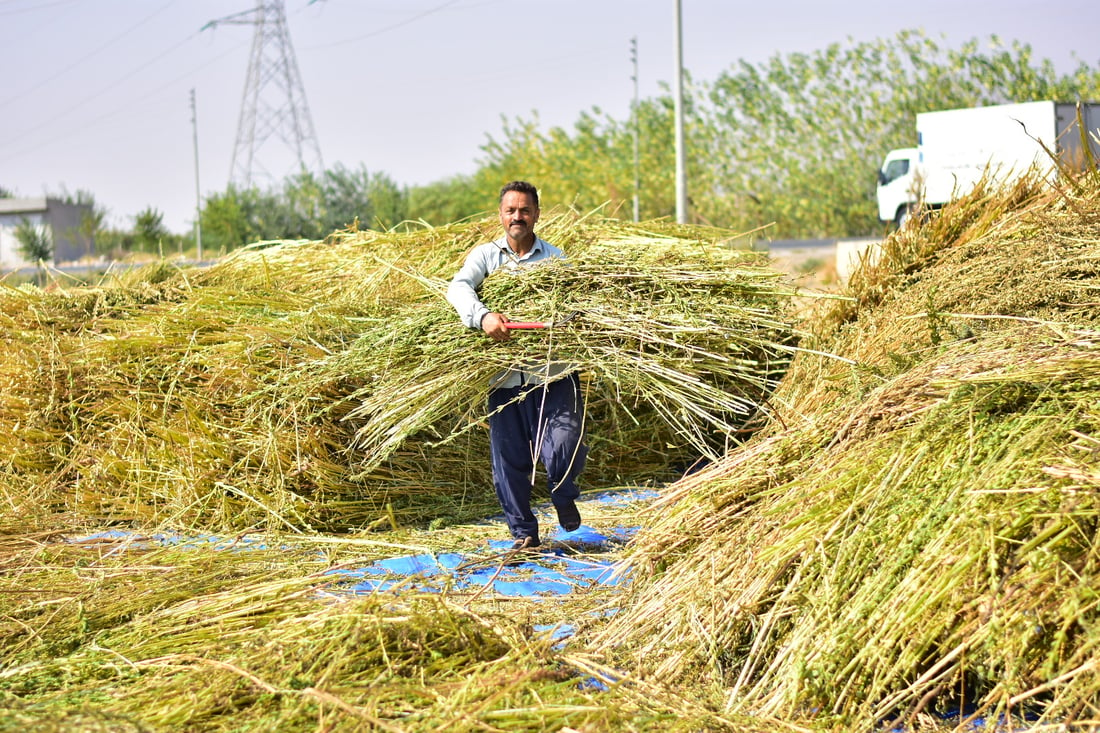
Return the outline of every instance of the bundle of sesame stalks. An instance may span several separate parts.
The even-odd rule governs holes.
[[[635,595],[592,641],[634,674],[692,687],[726,714],[747,713],[823,729],[966,729],[974,720],[1040,722],[1057,729],[1093,729],[1100,718],[1099,624],[1100,572],[1100,297],[1100,181],[1094,176],[1052,187],[1030,177],[1004,189],[980,189],[919,224],[888,237],[877,261],[854,274],[846,299],[823,309],[773,401],[778,420],[723,460],[678,483],[663,496],[627,559],[636,572]]]
[[[777,382],[793,351],[790,328],[778,316],[777,276],[752,267],[721,265],[669,253],[656,262],[643,262],[628,252],[599,254],[599,262],[584,259],[550,262],[516,273],[496,272],[483,285],[482,300],[493,310],[508,313],[512,319],[562,325],[515,333],[508,343],[498,344],[460,324],[448,304],[439,297],[394,313],[380,332],[370,333],[329,365],[333,374],[351,375],[370,385],[355,396],[357,404],[348,417],[360,424],[356,438],[368,468],[376,465],[411,436],[441,423],[454,425],[433,444],[453,439],[478,424],[492,378],[502,370],[523,367],[538,375],[551,363],[583,374],[595,411],[588,430],[598,437],[602,420],[610,419],[660,434],[662,442],[685,446],[699,455],[716,458],[746,421],[757,413]]]
[[[568,213],[547,217],[539,233],[569,251],[571,265],[538,267],[522,277],[489,279],[484,298],[516,319],[547,320],[578,310],[569,327],[523,334],[502,346],[461,325],[442,293],[470,246],[495,236],[496,222],[387,233],[344,231],[324,242],[260,243],[206,270],[175,271],[162,264],[91,287],[0,289],[4,347],[0,356],[0,428],[6,503],[18,509],[2,522],[21,527],[61,513],[84,518],[204,529],[348,529],[471,519],[493,509],[484,409],[489,379],[500,368],[557,360],[574,365],[588,389],[590,457],[584,480],[589,487],[652,483],[667,478],[701,456],[715,457],[754,423],[791,355],[793,334],[781,317],[791,290],[758,256],[728,247],[731,232],[656,222],[636,225]]]

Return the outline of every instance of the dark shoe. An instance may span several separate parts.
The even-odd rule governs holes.
[[[503,557],[502,564],[507,566],[520,565],[537,560],[540,555],[540,540],[536,537],[522,537],[514,540],[510,550],[505,553]]]
[[[578,529],[581,525],[581,516],[574,500],[569,500],[566,504],[559,505],[555,504],[556,511],[559,523],[566,532],[572,532]]]
[[[540,546],[540,542],[538,538],[534,537],[525,537],[521,538],[517,538],[513,543],[511,549],[513,551],[531,550]]]

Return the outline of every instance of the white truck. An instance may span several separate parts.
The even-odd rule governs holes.
[[[1045,175],[1051,175],[1057,167],[1049,151],[1062,163],[1079,169],[1086,163],[1081,132],[1077,124],[1078,104],[1047,101],[1032,102],[921,113],[917,115],[917,147],[892,150],[886,155],[878,176],[877,200],[880,220],[902,226],[910,214],[920,208],[934,209],[971,190],[987,171],[992,181],[1004,181],[1024,173],[1035,166]],[[1096,161],[1100,159],[1100,103],[1082,103],[1080,107],[1088,142]]]

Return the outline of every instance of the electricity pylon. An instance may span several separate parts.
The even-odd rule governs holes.
[[[285,0],[258,0],[255,8],[208,22],[203,29],[221,24],[247,24],[255,27],[230,170],[229,182],[248,189],[254,184],[258,172],[264,177],[273,177],[259,162],[257,152],[270,137],[276,136],[295,153],[299,172],[322,173],[323,165],[320,150],[286,23]]]

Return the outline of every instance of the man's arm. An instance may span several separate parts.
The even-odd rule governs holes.
[[[455,309],[463,323],[468,327],[480,329],[482,320],[489,310],[480,300],[477,290],[489,273],[489,264],[482,248],[478,247],[469,252],[463,265],[453,278],[447,290],[446,298]]]
[[[495,340],[504,341],[510,339],[511,333],[503,324],[509,320],[500,313],[491,312],[489,308],[482,303],[477,293],[478,289],[491,270],[491,256],[494,251],[482,245],[468,254],[462,267],[452,280],[447,291],[447,299],[455,309],[463,323],[470,328],[480,329]]]

